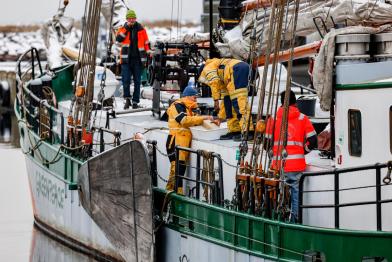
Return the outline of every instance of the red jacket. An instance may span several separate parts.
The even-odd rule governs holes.
[[[128,63],[128,59],[130,43],[131,40],[129,27],[125,23],[124,26],[120,27],[117,32],[116,36],[116,40],[121,43],[120,62],[121,64],[126,63]],[[147,61],[147,51],[150,50],[149,41],[148,36],[146,31],[139,23],[135,23],[134,26],[137,26],[137,45],[139,52],[141,61],[143,65],[145,65]]]
[[[316,133],[308,117],[300,112],[296,106],[289,106],[287,136],[287,145],[286,147],[287,157],[284,164],[284,172],[301,172],[305,170],[306,166],[304,151],[305,144],[309,138],[316,135]],[[275,129],[273,135],[274,140],[273,145],[273,160],[271,166],[273,168],[279,170],[281,165],[281,154],[283,147],[283,140],[279,144],[281,126],[283,114],[283,109],[281,106],[278,110],[276,117],[276,121],[270,118],[267,122],[266,133],[266,138],[271,138],[275,121]]]

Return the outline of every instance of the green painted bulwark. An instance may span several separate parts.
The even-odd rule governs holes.
[[[174,194],[168,196],[169,201],[164,201],[167,191],[155,189],[154,203],[156,210],[162,210],[163,203],[171,202],[170,213],[173,219],[166,226],[177,231],[235,250],[259,257],[282,261],[312,261],[308,253],[321,252],[327,261],[360,261],[367,257],[382,257],[392,262],[392,233],[386,232],[357,231],[320,228],[280,222],[238,212],[211,205],[188,198]]]
[[[66,65],[66,66],[55,69],[55,76],[52,80],[52,87],[56,96],[57,101],[63,101],[72,99],[73,95],[73,88],[72,83],[74,75],[73,70],[74,72],[74,64],[69,64],[71,65]]]
[[[70,190],[77,190],[77,178],[79,169],[85,161],[76,158],[62,149],[58,139],[54,139],[55,143],[50,143],[47,141],[40,139],[39,135],[32,130],[33,129],[26,128],[26,121],[22,118],[18,100],[16,98],[14,109],[15,114],[18,120],[18,124],[20,133],[21,147],[23,152],[30,158],[43,168],[48,169],[56,178],[65,182],[68,186]],[[21,135],[22,130],[28,130]]]
[[[335,88],[337,90],[350,90],[365,89],[369,89],[388,88],[392,88],[392,83],[390,82],[371,82],[373,83],[354,84],[348,84],[336,85]]]
[[[77,190],[77,181],[78,171],[81,166],[83,162],[79,160],[72,157],[65,152],[60,149],[60,145],[54,145],[44,142],[37,144],[39,140],[37,135],[31,131],[29,131],[30,138],[27,138],[30,143],[30,140],[32,144],[32,148],[35,148],[34,153],[28,153],[28,157],[32,159],[39,165],[43,168],[49,170],[57,179],[61,180],[67,184],[70,190]],[[27,151],[27,149],[23,149],[23,151]],[[47,162],[51,162],[48,165]],[[35,147],[34,145],[39,145]]]

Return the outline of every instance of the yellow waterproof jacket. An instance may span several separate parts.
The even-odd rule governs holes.
[[[203,117],[195,115],[192,110],[197,109],[197,103],[192,101],[188,97],[184,97],[179,99],[172,103],[170,107],[167,109],[168,119],[169,135],[172,135],[172,139],[170,142],[170,146],[174,141],[176,145],[186,147],[190,147],[192,139],[192,134],[189,127],[203,124]],[[180,151],[179,160],[187,160],[189,153],[184,151]]]
[[[211,88],[212,96],[213,100],[219,100],[221,96],[221,92],[226,90],[229,84],[233,79],[233,66],[243,61],[235,59],[227,59],[223,58],[223,59],[214,58],[212,59],[207,59],[203,70],[200,75],[198,80],[199,82],[207,85]]]
[[[195,115],[192,110],[197,109],[197,103],[192,101],[188,97],[184,97],[174,101],[171,105],[167,110],[168,118],[168,124],[170,131],[170,135],[176,135],[178,131],[186,130],[190,132],[189,127],[203,124],[203,117]]]

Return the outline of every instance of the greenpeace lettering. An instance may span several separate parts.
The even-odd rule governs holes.
[[[36,174],[36,186],[37,196],[46,199],[52,205],[59,208],[64,208],[65,189],[64,188],[57,185],[50,179],[41,174],[40,172],[36,171],[35,176]]]

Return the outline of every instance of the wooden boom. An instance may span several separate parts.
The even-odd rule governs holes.
[[[294,48],[294,50],[293,59],[297,59],[301,58],[308,57],[317,53],[321,45],[322,41],[316,41],[311,43],[297,47]],[[290,58],[290,54],[291,50],[285,50],[278,53],[278,62],[284,62],[289,60]],[[266,61],[266,57],[263,55],[261,56],[260,56],[254,61],[253,66],[254,68],[260,66],[264,65]],[[269,57],[269,62],[273,61],[274,55],[275,54],[271,54]]]

